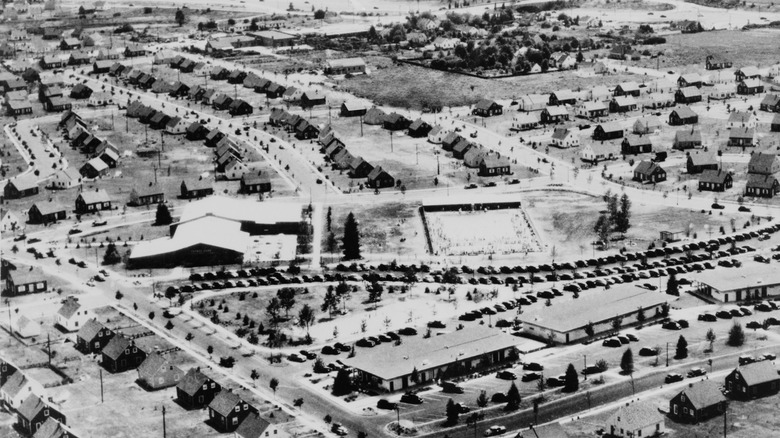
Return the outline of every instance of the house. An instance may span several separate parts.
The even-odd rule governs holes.
[[[267,173],[253,171],[242,174],[240,181],[240,187],[239,191],[242,193],[263,193],[271,191],[271,183],[270,178]]]
[[[694,124],[698,123],[698,116],[690,107],[686,106],[680,106],[672,111],[669,116],[669,125],[677,125]]]
[[[694,423],[698,423],[723,414],[727,408],[728,402],[719,388],[717,383],[712,380],[706,379],[693,383],[691,383],[675,396],[670,399],[669,406],[669,416],[676,421]]]
[[[326,145],[324,154],[329,158],[334,159],[336,155],[345,149],[345,144],[338,139],[334,138]]]
[[[622,60],[630,59],[633,55],[635,51],[629,44],[614,44],[610,50],[608,57],[611,59]]]
[[[199,140],[204,140],[209,133],[209,129],[204,125],[197,122],[192,122],[187,128],[185,135],[187,139],[192,141]]]
[[[96,157],[90,160],[81,167],[79,171],[83,177],[93,179],[103,175],[107,173],[110,167],[101,159]]]
[[[191,182],[182,181],[181,186],[181,193],[180,197],[184,199],[196,199],[212,195],[214,191],[212,184],[208,180],[199,179]]]
[[[596,142],[594,143],[589,143],[584,146],[580,152],[580,160],[593,164],[597,164],[601,161],[616,159],[616,157],[618,151],[613,143]]]
[[[594,129],[593,134],[593,138],[600,141],[616,139],[624,137],[624,131],[618,122],[607,122],[597,125]]]
[[[559,106],[548,106],[542,110],[541,117],[541,122],[547,124],[554,123],[558,123],[569,120],[569,114],[565,106],[561,105]]]
[[[29,394],[27,398],[22,403],[17,410],[17,428],[23,431],[29,435],[35,434],[49,418],[53,419],[62,424],[66,424],[66,417],[57,410],[48,404],[36,394]]]
[[[498,176],[507,175],[511,173],[509,160],[504,157],[491,155],[488,155],[483,158],[479,166],[479,174],[482,176]]]
[[[780,184],[774,176],[772,175],[748,174],[748,181],[747,179],[745,194],[749,196],[772,198],[780,191]]]
[[[200,85],[196,85],[196,86],[190,88],[190,89],[187,96],[189,99],[198,101],[202,101],[203,96],[206,92],[208,89]]]
[[[65,100],[63,97],[59,96],[57,97],[53,97],[48,99],[43,102],[43,106],[46,111],[51,112],[58,112],[72,109],[72,102]]]
[[[760,110],[770,112],[780,113],[780,95],[772,93],[768,93],[763,98],[759,105]]]
[[[465,155],[469,149],[475,146],[475,145],[464,138],[460,138],[460,139],[452,148],[453,157],[457,159],[463,159]]]
[[[78,331],[85,323],[88,319],[92,318],[92,312],[82,307],[77,298],[69,297],[62,302],[62,305],[55,316],[55,323],[68,332]]]
[[[681,130],[676,132],[673,142],[673,148],[679,150],[684,150],[694,148],[698,148],[702,147],[702,136],[700,131],[696,129],[691,129],[689,130]]]
[[[387,115],[384,119],[382,124],[384,129],[394,131],[407,129],[410,125],[411,121],[401,115],[394,112]]]
[[[604,85],[596,85],[588,90],[586,96],[588,100],[597,101],[604,101],[609,100],[613,93]]]
[[[286,86],[273,82],[272,82],[266,87],[265,92],[267,99],[276,99],[282,97],[286,91]]]
[[[761,82],[757,77],[752,79],[746,79],[742,80],[737,83],[737,94],[746,95],[760,94],[764,92],[764,87]]]
[[[335,168],[342,170],[348,170],[352,162],[355,158],[346,148],[342,148],[339,152],[335,153],[332,157],[332,161],[334,164]]]
[[[711,100],[724,100],[735,97],[736,91],[734,85],[724,84],[716,84],[709,92],[708,98]]]
[[[230,432],[235,431],[243,420],[252,412],[257,412],[256,409],[243,400],[236,394],[229,390],[221,390],[208,405],[209,415],[209,422],[218,430],[222,432]]]
[[[476,146],[469,149],[463,157],[463,162],[466,167],[471,168],[478,169],[482,162],[484,157],[488,155],[487,150],[480,146]]]
[[[48,418],[41,426],[32,438],[77,438],[77,435],[67,426],[53,418]]]
[[[641,153],[648,153],[652,151],[652,143],[650,137],[646,135],[629,135],[624,138],[621,144],[621,153],[624,155],[635,155]]]
[[[223,93],[221,93],[213,100],[212,105],[216,110],[228,110],[234,99]]]
[[[119,373],[136,368],[143,362],[146,357],[146,352],[142,349],[137,347],[134,341],[122,335],[118,334],[112,337],[102,351],[102,366],[107,370],[113,373]]]
[[[33,196],[39,193],[39,186],[34,176],[30,175],[22,175],[9,180],[4,187],[4,199],[16,199]]]
[[[387,116],[385,112],[378,108],[372,106],[366,113],[363,122],[368,125],[383,125],[384,121]]]
[[[222,172],[222,176],[227,180],[240,180],[244,174],[246,174],[249,170],[248,166],[239,159],[232,156],[231,155],[225,164]]]
[[[499,115],[503,113],[503,106],[498,104],[494,101],[486,99],[482,99],[477,103],[472,111],[472,114],[483,117],[488,117],[496,115]]]
[[[70,94],[70,98],[75,99],[86,99],[90,97],[93,92],[91,88],[83,84],[79,83],[72,88]]]
[[[576,147],[580,146],[580,139],[573,129],[565,128],[555,128],[551,138],[550,145],[560,148],[565,148]]]
[[[0,358],[0,388],[5,385],[9,378],[18,371],[17,367],[12,364],[4,359]],[[0,401],[2,401],[2,396],[0,396]]]
[[[179,381],[177,385],[177,401],[184,407],[188,409],[200,409],[210,405],[212,401],[221,390],[221,385],[201,372],[199,368],[191,368]]]
[[[31,338],[35,337],[40,336],[41,332],[40,324],[30,319],[25,315],[20,315],[12,325],[13,331],[21,337],[24,338]]]
[[[244,81],[247,76],[247,73],[243,71],[239,70],[234,70],[229,73],[228,78],[227,76],[228,83],[233,84],[243,84]]]
[[[113,98],[110,94],[106,93],[99,92],[97,93],[92,93],[88,99],[87,105],[91,107],[105,106],[114,104]]]
[[[33,204],[33,205],[28,212],[28,219],[31,224],[46,224],[55,222],[66,219],[66,208],[63,206],[57,203],[49,201],[50,202],[44,202]]]
[[[714,153],[701,151],[696,151],[688,154],[686,162],[686,169],[689,174],[696,174],[701,173],[705,170],[718,170],[720,167]]]
[[[177,135],[186,134],[188,129],[193,122],[192,122],[179,116],[169,119],[164,129],[166,133],[173,135]]]
[[[368,162],[359,156],[353,159],[350,163],[349,167],[350,167],[349,173],[350,177],[355,178],[367,178],[375,167]]]
[[[291,435],[284,430],[279,425],[270,423],[261,417],[258,413],[252,412],[243,420],[235,432],[235,438],[264,438],[268,437],[281,438],[291,438]]]
[[[638,105],[636,101],[633,96],[618,96],[613,98],[610,102],[609,106],[610,112],[620,113],[621,112],[627,112],[636,110]]]
[[[755,130],[751,128],[736,127],[731,129],[727,142],[727,145],[733,147],[751,147],[755,146]]]
[[[427,138],[428,142],[435,144],[441,144],[444,139],[451,131],[446,130],[440,126],[436,125],[429,132]]]
[[[433,127],[419,118],[412,122],[409,126],[407,133],[410,137],[417,138],[426,137]]]
[[[218,129],[214,128],[206,134],[205,141],[205,145],[209,147],[215,147],[217,143],[226,136]]]
[[[186,84],[180,81],[175,81],[169,88],[169,95],[173,97],[181,97],[188,96],[190,87]]]
[[[301,106],[306,108],[311,107],[318,105],[324,105],[326,102],[326,97],[321,91],[317,90],[311,90],[303,92],[300,99]]]
[[[178,385],[185,374],[181,369],[171,363],[171,361],[165,355],[155,352],[148,355],[141,365],[137,368],[139,384],[147,390],[158,390]]]
[[[89,64],[91,61],[91,57],[89,53],[79,51],[77,52],[72,52],[69,56],[67,64],[72,66]]]
[[[588,118],[593,118],[606,116],[608,112],[608,107],[604,102],[600,101],[586,101],[577,107],[576,111],[578,116]]]
[[[286,102],[295,103],[300,102],[301,98],[303,94],[303,90],[301,90],[295,87],[290,87],[285,90],[282,96],[282,100]]]
[[[532,111],[541,110],[545,109],[547,105],[549,100],[549,96],[538,94],[529,94],[521,97],[518,102],[518,111]]]
[[[438,50],[450,50],[455,48],[456,46],[461,44],[461,41],[457,38],[453,38],[437,37],[432,43],[434,47]]]
[[[80,214],[89,213],[105,210],[110,210],[112,207],[112,203],[107,192],[102,189],[95,189],[95,191],[84,191],[79,194],[75,201],[75,211]]]
[[[377,166],[370,172],[367,178],[366,186],[371,188],[378,189],[388,187],[392,187],[395,185],[395,181],[393,177],[384,170],[383,170],[381,166]]]
[[[682,88],[676,91],[675,96],[675,102],[685,104],[690,104],[702,101],[702,94],[700,89],[696,87],[685,87],[687,88]]]
[[[699,74],[695,73],[687,73],[689,74],[684,74],[679,77],[677,81],[679,88],[683,88],[692,87],[700,88],[703,84],[703,79]]]
[[[549,97],[548,106],[570,105],[574,105],[577,100],[576,95],[570,90],[560,90],[551,93]]]
[[[708,169],[703,171],[699,179],[698,184],[699,191],[709,191],[722,192],[732,187],[733,183],[733,178],[729,172],[722,170],[716,170]]]
[[[708,70],[717,70],[727,68],[732,68],[732,62],[721,56],[717,55],[708,55],[705,60],[705,68]]]
[[[329,75],[356,74],[362,74],[366,73],[366,64],[362,58],[343,58],[345,59],[328,60],[324,69],[325,74]]]
[[[242,99],[237,99],[230,104],[229,109],[229,113],[233,116],[238,116],[252,114],[253,112],[253,107],[249,103]]]
[[[340,111],[340,115],[344,117],[352,117],[366,115],[367,109],[365,105],[356,101],[345,101],[341,106]]]
[[[743,400],[772,395],[777,394],[780,389],[780,377],[774,364],[769,361],[760,361],[738,367],[726,376],[725,380],[726,390],[730,397]]]
[[[748,67],[744,67],[736,70],[734,74],[735,76],[735,81],[739,82],[743,81],[747,79],[760,79],[761,75],[758,69],[752,65]]]
[[[656,163],[649,161],[642,161],[633,169],[633,180],[642,183],[656,183],[666,181],[666,172]]]
[[[131,57],[144,56],[146,53],[146,51],[143,44],[130,44],[125,47],[124,56],[127,57]]]
[[[446,135],[442,141],[442,148],[446,151],[450,151],[453,149],[454,145],[458,143],[462,138],[457,132],[453,131]]]
[[[27,377],[20,369],[10,376],[2,387],[0,387],[0,400],[9,408],[13,410],[18,410],[22,404],[30,395],[44,396],[44,389],[42,385],[36,381]]]
[[[319,134],[319,128],[315,125],[310,123],[306,120],[301,119],[300,122],[295,125],[295,137],[300,140],[316,138]]]
[[[641,91],[638,84],[635,82],[632,81],[619,84],[614,88],[613,94],[615,97],[624,96],[628,96],[639,97]]]
[[[115,335],[113,331],[103,325],[94,318],[85,321],[77,332],[76,339],[75,348],[86,354],[95,354],[101,352],[102,350]]]
[[[532,112],[522,113],[518,112],[513,116],[513,120],[512,129],[521,130],[527,130],[534,129],[538,128],[541,122],[540,116],[541,116],[539,112]]]
[[[81,41],[75,38],[65,38],[63,39],[62,39],[59,46],[61,50],[71,50],[80,49],[82,45]]]
[[[756,119],[750,112],[744,111],[734,111],[730,113],[728,121],[728,128],[733,128],[737,127],[744,128],[755,128],[757,123]]]
[[[0,223],[1,231],[5,233],[12,232],[22,228],[22,223],[16,214],[9,210],[2,210],[0,213]]]
[[[621,407],[607,419],[606,424],[609,435],[613,437],[629,438],[658,436],[665,433],[665,424],[663,416],[659,413],[658,409],[647,402],[641,402],[637,402],[627,403]]]
[[[6,114],[9,116],[18,116],[32,113],[32,106],[30,102],[26,100],[6,100]]]

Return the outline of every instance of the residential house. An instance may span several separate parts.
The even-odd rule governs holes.
[[[73,50],[80,49],[82,45],[81,41],[75,38],[65,38],[61,40],[59,47],[62,50]]]
[[[412,122],[407,130],[407,134],[411,137],[416,138],[426,137],[433,127],[419,118]]]
[[[14,232],[22,228],[22,222],[15,213],[9,210],[0,210],[0,230],[4,233]]]
[[[546,108],[549,101],[549,96],[538,94],[529,94],[521,97],[518,102],[518,111],[531,111],[542,110]]]
[[[518,112],[513,116],[513,120],[512,129],[521,130],[527,130],[534,129],[538,128],[541,122],[540,113],[538,112],[525,112],[527,113]]]
[[[686,106],[681,106],[671,111],[669,118],[669,125],[677,125],[694,124],[698,123],[698,116],[690,107]]]
[[[80,351],[86,354],[95,354],[100,352],[116,334],[112,330],[106,327],[94,318],[85,321],[77,332],[76,339],[75,348]]]
[[[236,394],[229,390],[221,390],[208,405],[209,415],[209,422],[218,430],[222,432],[230,432],[235,431],[243,420],[252,412],[257,410],[248,403],[244,401]]]
[[[663,435],[665,432],[665,425],[664,418],[654,406],[648,402],[638,402],[627,403],[621,407],[607,419],[606,424],[609,435],[616,438],[624,438],[647,437]]]
[[[90,160],[81,167],[79,171],[83,177],[87,178],[94,179],[105,174],[109,171],[109,167],[104,161],[97,157]]]
[[[727,408],[728,402],[719,388],[717,383],[712,380],[707,379],[691,383],[671,399],[669,403],[669,416],[676,421],[681,422],[698,423],[723,414]]]
[[[743,81],[747,79],[760,79],[761,75],[758,69],[752,65],[748,67],[744,67],[736,70],[734,74],[735,76],[735,81],[739,82]]]
[[[80,214],[91,213],[104,210],[110,210],[112,207],[112,203],[107,192],[102,189],[95,189],[95,191],[84,191],[79,194],[75,201],[75,211]]]
[[[757,197],[773,198],[780,190],[780,185],[775,177],[772,175],[748,174],[748,179],[746,184],[745,195]]]
[[[162,188],[158,185],[151,184],[140,188],[133,188],[130,195],[130,199],[127,205],[134,206],[144,206],[157,204],[165,202],[165,197]]]
[[[230,104],[229,109],[229,113],[233,116],[239,116],[248,115],[253,113],[253,107],[249,103],[242,99],[237,99]]]
[[[267,173],[259,172],[254,170],[245,173],[241,176],[240,183],[240,187],[239,191],[246,194],[251,193],[263,193],[271,191],[271,183],[270,178]]]
[[[366,186],[371,188],[378,189],[388,187],[393,187],[395,184],[395,179],[380,166],[376,166],[369,174],[366,182]]]
[[[311,107],[318,105],[325,105],[326,101],[326,97],[321,91],[317,90],[307,90],[301,95],[300,100],[301,106],[306,108]]]
[[[755,128],[757,124],[757,120],[750,112],[744,111],[734,111],[730,113],[727,128],[733,128],[737,127],[742,128]]]
[[[462,137],[452,148],[453,157],[457,159],[463,159],[468,150],[475,146],[474,144]]]
[[[737,83],[737,94],[746,95],[760,94],[764,92],[764,87],[759,78],[754,78],[752,79],[745,79]]]
[[[89,53],[80,51],[76,52],[72,52],[69,57],[67,64],[73,66],[83,65],[90,64],[91,60],[91,57]]]
[[[708,70],[717,70],[727,68],[731,68],[733,62],[719,55],[708,55],[705,60],[705,68]]]
[[[613,98],[610,102],[609,108],[611,113],[612,112],[616,113],[633,111],[637,109],[637,103],[633,96],[619,96]]]
[[[228,83],[233,84],[243,84],[244,81],[247,76],[247,73],[241,70],[236,69],[236,70],[231,71],[228,75],[227,79]]]
[[[580,160],[593,164],[597,164],[602,161],[616,159],[617,149],[613,143],[593,142],[585,145],[580,152]]]
[[[124,56],[127,57],[134,57],[143,56],[146,54],[146,50],[143,44],[130,44],[125,47]]]
[[[780,132],[780,114],[775,114],[772,119],[770,123],[770,131],[773,132]]]
[[[673,142],[673,148],[679,150],[683,150],[702,147],[702,137],[701,132],[697,129],[691,129],[689,130],[681,130],[676,132]]]
[[[588,118],[593,118],[606,116],[609,110],[606,104],[602,101],[586,101],[577,107],[576,111],[578,116]]]
[[[177,116],[170,119],[166,125],[164,129],[166,133],[173,135],[177,135],[186,134],[188,129],[194,122],[190,122],[189,120]]]
[[[142,349],[136,346],[134,341],[122,335],[118,334],[112,337],[102,351],[102,366],[107,370],[113,373],[119,373],[137,368],[146,359],[146,352]]]
[[[412,122],[405,117],[397,113],[394,112],[387,115],[384,119],[382,124],[384,129],[394,131],[407,129]]]
[[[186,84],[180,81],[175,81],[169,88],[169,95],[172,97],[184,97],[189,95],[189,91],[190,87]]]
[[[700,89],[696,87],[685,87],[687,88],[682,88],[676,91],[675,96],[675,102],[683,104],[690,104],[702,101],[702,94]]]
[[[596,85],[588,90],[586,95],[588,100],[597,101],[606,101],[610,100],[610,99],[613,94],[605,85]]]
[[[25,315],[20,315],[12,324],[12,328],[14,332],[18,335],[23,338],[31,338],[40,336],[41,332],[40,324],[30,319]]]
[[[703,84],[703,79],[699,74],[695,73],[687,73],[689,74],[684,74],[679,77],[677,81],[679,88],[683,88],[692,87],[701,88]]]
[[[719,163],[716,158],[714,152],[696,151],[692,153],[688,153],[686,164],[686,169],[689,174],[696,174],[701,173],[705,170],[718,170],[720,167]]]
[[[41,426],[32,438],[77,438],[77,435],[67,426],[52,418],[48,418]]]
[[[110,74],[112,71],[112,66],[116,65],[121,67],[121,64],[116,63],[112,60],[105,59],[107,60],[96,60],[93,64],[93,73],[97,74],[108,73]],[[116,69],[113,76],[116,76]]]
[[[441,144],[443,140],[450,132],[442,127],[437,125],[431,129],[428,134],[427,138],[428,142],[435,144]]]
[[[365,116],[363,122],[368,125],[383,125],[384,121],[387,116],[385,112],[378,108],[372,107],[367,111]]]
[[[494,101],[487,99],[482,99],[477,103],[472,111],[472,114],[483,117],[488,117],[496,115],[499,115],[503,113],[503,106],[498,104]]]
[[[366,65],[362,58],[345,58],[341,59],[331,60],[327,61],[324,70],[325,74],[329,75],[356,74],[362,74],[366,73]]]
[[[221,385],[201,372],[199,368],[191,368],[179,381],[177,385],[177,400],[179,404],[188,409],[200,409],[210,405],[210,404],[215,397],[222,389]]]
[[[735,97],[736,93],[736,89],[733,85],[725,84],[716,84],[709,92],[708,98],[712,100],[724,100]]]
[[[699,179],[698,184],[699,191],[707,191],[722,192],[732,187],[733,183],[733,178],[729,172],[722,170],[716,170],[708,169],[703,171]]]
[[[49,418],[56,420],[62,424],[66,424],[66,417],[56,409],[45,402],[42,398],[35,394],[30,394],[22,403],[17,410],[17,428],[29,435],[35,434]]]
[[[65,207],[55,202],[50,201],[48,202],[35,203],[28,211],[28,219],[31,224],[46,224],[55,222],[66,219],[67,213]]]
[[[233,102],[233,98],[221,92],[213,101],[212,106],[217,110],[226,110],[230,108],[230,106]]]
[[[752,128],[735,127],[730,130],[728,139],[727,141],[727,145],[733,147],[751,147],[755,146],[755,130]]]
[[[618,122],[607,122],[597,125],[594,129],[593,134],[593,138],[600,141],[616,139],[624,137],[624,131]]]
[[[542,110],[541,117],[542,123],[547,124],[554,123],[558,123],[569,120],[569,115],[568,111],[565,106],[562,105],[558,106],[549,106]]]
[[[186,136],[187,140],[195,141],[198,140],[204,140],[209,133],[209,129],[204,125],[197,122],[192,122],[187,128],[185,137]]]
[[[635,155],[641,153],[648,153],[652,151],[652,143],[650,137],[647,135],[628,135],[623,140],[621,144],[621,153],[624,155]]]
[[[32,113],[32,106],[30,102],[26,100],[6,100],[6,114],[13,117]]]
[[[442,141],[442,148],[446,151],[451,151],[454,146],[462,138],[457,132],[453,131],[447,134]]]
[[[650,161],[642,161],[633,169],[633,180],[642,183],[656,183],[666,181],[666,174],[665,170],[655,163]]]
[[[549,97],[548,106],[570,105],[574,105],[577,100],[576,95],[570,90],[560,90],[551,93]]]
[[[340,115],[344,117],[353,117],[365,115],[367,111],[367,109],[365,105],[356,101],[345,101],[341,106],[340,111]]]
[[[262,418],[259,414],[252,412],[244,419],[235,431],[235,438],[265,438],[269,437],[280,438],[290,438],[293,437],[278,424],[272,424]]]
[[[79,83],[72,88],[70,94],[70,98],[75,99],[86,99],[90,97],[93,92],[91,88],[81,83]]]
[[[196,199],[212,195],[214,191],[211,181],[200,179],[187,182],[188,181],[182,181],[181,186],[181,193],[180,197],[184,199]]]
[[[174,365],[167,356],[157,352],[153,352],[147,356],[141,365],[137,368],[139,384],[149,390],[158,390],[178,385],[185,374],[181,369]]]
[[[92,318],[92,312],[80,305],[77,298],[69,297],[62,301],[62,305],[55,316],[55,323],[68,332],[78,331],[86,322],[88,319]]]
[[[0,358],[0,389],[7,382],[10,377],[18,371],[17,367],[11,363],[4,359]],[[2,401],[2,396],[0,396],[0,401]]]
[[[316,138],[319,134],[319,128],[315,125],[310,123],[306,120],[302,120],[295,125],[295,137],[300,140]]]
[[[44,389],[42,385],[36,381],[27,377],[20,369],[10,376],[0,389],[0,401],[11,410],[18,410],[26,399],[31,395],[44,396]]]
[[[551,138],[550,145],[560,148],[565,148],[576,147],[580,146],[580,139],[573,129],[567,128],[555,128]]]
[[[756,152],[751,155],[748,167],[748,173],[752,174],[767,175],[771,175],[780,172],[780,160],[775,154],[759,152]]]
[[[350,164],[349,176],[353,178],[367,178],[370,174],[374,167],[374,166],[359,156],[353,159]]]
[[[780,113],[780,94],[768,93],[763,98],[759,105],[760,110],[770,112]]]
[[[479,166],[479,174],[484,177],[497,176],[501,176],[511,174],[510,163],[507,158],[495,155],[486,155],[482,160]]]
[[[739,366],[725,377],[726,392],[733,398],[740,399],[749,399],[777,394],[780,389],[780,377],[774,364],[769,361],[761,361]]]
[[[218,129],[214,128],[206,134],[205,141],[205,145],[209,147],[215,147],[217,143],[226,136]]]
[[[39,193],[39,188],[38,183],[35,177],[29,174],[27,175],[18,176],[9,180],[4,187],[4,199],[16,199],[33,196]]]
[[[641,91],[638,84],[632,81],[630,82],[625,82],[617,85],[613,92],[614,97],[623,96],[628,96],[639,97]]]
[[[345,148],[344,148],[332,156],[332,162],[334,163],[334,167],[341,170],[348,170],[351,164],[355,157]]]

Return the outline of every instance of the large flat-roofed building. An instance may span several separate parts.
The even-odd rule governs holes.
[[[287,46],[292,46],[297,38],[297,36],[274,30],[263,30],[265,31],[249,32],[246,34],[253,37],[259,41],[262,46],[270,47]]]
[[[500,209],[521,208],[521,202],[520,197],[516,195],[482,195],[462,195],[443,198],[428,198],[423,200],[422,205],[422,209],[426,212],[449,211],[462,211],[485,210]]]
[[[757,264],[747,264],[742,267],[725,270],[717,270],[704,273],[691,274],[687,277],[692,280],[694,288],[699,294],[707,296],[721,302],[737,302],[752,299],[763,299],[780,295],[780,270],[767,265]]]
[[[362,58],[346,58],[342,59],[330,60],[326,62],[325,73],[330,75],[353,74],[361,74],[366,73],[366,64]]]
[[[300,223],[302,219],[302,206],[297,203],[275,202],[260,202],[252,200],[237,199],[218,196],[211,196],[199,201],[190,203],[184,207],[179,223],[183,223],[208,215],[236,221],[241,223],[241,230],[253,235],[278,234],[298,234]],[[178,222],[171,226],[171,235],[175,232]]]
[[[359,381],[365,386],[387,391],[398,391],[418,384],[422,384],[447,375],[458,375],[485,365],[503,362],[513,357],[518,338],[504,333],[499,330],[480,326],[476,326],[429,338],[417,337],[405,338],[399,346],[394,343],[383,343],[369,350],[358,350],[356,356],[342,360],[346,365],[354,369]],[[412,375],[416,370],[418,377],[417,382],[412,381]]]
[[[592,322],[595,334],[614,329],[611,322],[620,317],[622,327],[636,322],[640,307],[646,318],[650,319],[661,313],[661,308],[664,303],[672,301],[673,297],[662,292],[652,291],[628,284],[617,284],[607,290],[603,289],[584,292],[576,299],[556,303],[525,312],[517,317],[523,324],[523,332],[530,337],[548,340],[558,343],[571,343],[587,337],[585,329]]]

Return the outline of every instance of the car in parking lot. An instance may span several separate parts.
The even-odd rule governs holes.
[[[770,259],[764,256],[760,255],[756,255],[755,257],[754,255],[754,261],[762,263],[766,263],[766,264],[770,263]]]
[[[630,333],[626,334],[625,333],[625,337],[629,339],[629,341],[634,342],[638,342],[639,340],[636,336]]]
[[[491,436],[495,436],[500,435],[506,432],[506,428],[507,427],[495,425],[497,426],[491,426],[489,429],[485,430],[484,434],[482,434],[486,437]]]
[[[749,208],[745,206],[740,206],[738,209],[738,211],[743,212],[749,212],[751,211],[750,208]]]
[[[505,380],[514,380],[517,378],[515,374],[516,373],[510,372],[512,371],[502,370],[504,371],[499,371],[496,376],[497,378]]]
[[[712,209],[723,209],[726,208],[722,205],[717,203],[713,203],[711,206]]]
[[[543,371],[544,367],[541,364],[534,362],[523,363],[523,370],[532,371]]]
[[[699,314],[698,316],[698,320],[701,321],[712,322],[717,320],[716,316],[710,313],[704,312],[706,313]]]
[[[411,392],[407,392],[401,397],[400,401],[404,403],[413,404],[422,404],[423,400],[418,395]]]
[[[345,427],[338,423],[333,423],[331,427],[331,432],[335,433],[337,435],[341,436],[345,436],[348,434],[348,430]]]
[[[677,322],[673,321],[668,321],[664,323],[663,322],[662,328],[669,330],[680,330],[681,328],[679,324]]]
[[[687,373],[687,377],[694,377],[703,376],[707,374],[706,370],[700,367],[695,367],[697,368],[693,368]]]
[[[669,373],[665,378],[665,383],[672,383],[680,381],[681,381],[685,378],[679,373]]]
[[[648,356],[655,356],[659,354],[658,348],[654,347],[642,347],[639,351],[639,355],[647,357]]]
[[[756,359],[751,355],[743,355],[738,358],[738,361],[739,365],[744,365],[756,362]]]
[[[317,356],[317,354],[313,352],[304,350],[301,350],[299,353],[304,357],[309,360],[312,360],[316,358]]]
[[[386,399],[379,399],[377,403],[377,408],[379,409],[390,410],[394,410],[397,408],[397,404],[389,401]]]
[[[535,372],[527,372],[526,374],[525,372],[521,378],[521,381],[526,382],[528,382],[536,380],[540,378],[542,374]]]
[[[564,374],[557,376],[548,378],[546,381],[547,386],[552,387],[557,387],[564,386],[565,384],[565,374]]]
[[[740,307],[738,310],[745,316],[749,316],[752,315],[752,312],[748,309],[744,307]]]
[[[732,317],[731,313],[729,311],[725,310],[721,310],[716,313],[716,315],[717,317],[723,319],[731,319]]]
[[[602,346],[614,348],[619,348],[622,344],[619,339],[615,338],[608,338],[610,339],[606,339],[602,342]]]

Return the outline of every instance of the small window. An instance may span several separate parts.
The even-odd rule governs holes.
[[[244,411],[248,410],[248,405],[246,404],[244,404],[243,409]]]
[[[686,415],[688,414],[688,409],[689,408],[685,407],[683,409],[683,414]]]
[[[238,419],[237,417],[233,417],[232,419],[232,423],[233,425],[237,425],[238,423]]]
[[[235,412],[240,412],[240,406],[236,406],[235,408]]]
[[[686,401],[686,397],[683,393],[681,396],[681,401],[684,402]]]
[[[49,415],[49,409],[45,409],[44,412],[44,416],[48,417]]]
[[[678,413],[678,407],[677,405],[673,405],[673,411],[676,416]]]
[[[208,388],[208,384],[204,384],[202,388],[203,390],[207,390]]]

